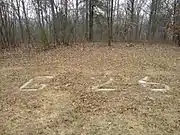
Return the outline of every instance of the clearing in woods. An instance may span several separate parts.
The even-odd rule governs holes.
[[[45,134],[54,135],[92,135],[96,134],[101,135],[129,135],[180,134],[180,48],[164,45],[144,45],[138,44],[133,47],[123,47],[123,44],[116,44],[112,47],[108,47],[96,44],[98,45],[85,45],[84,49],[76,46],[70,47],[64,47],[52,50],[46,52],[25,54],[19,51],[4,54],[0,56],[0,134],[5,135]],[[153,83],[146,83],[148,81]]]

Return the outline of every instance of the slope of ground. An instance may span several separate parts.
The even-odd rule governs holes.
[[[124,44],[117,43],[112,47],[107,47],[99,44],[91,45],[87,45],[84,48],[76,46],[70,47],[65,47],[44,52],[38,53],[33,53],[26,54],[22,52],[18,51],[11,53],[6,53],[0,56],[0,134],[9,135],[44,134],[57,135],[55,134],[66,135],[117,135],[121,134],[126,135],[136,135],[145,134],[150,135],[161,134],[165,135],[172,134],[180,134],[180,49],[178,48],[165,45],[142,45],[138,44],[133,47],[124,47]],[[41,90],[33,91],[21,91],[20,88],[23,84],[32,78],[38,76],[44,76],[47,75],[54,76],[54,78],[47,82],[47,87]],[[148,88],[140,86],[137,82],[144,77],[148,76],[152,82],[156,82],[168,85],[170,89],[164,92],[155,92]],[[113,91],[97,91],[92,87],[98,86],[106,82],[112,78],[112,82],[102,87],[108,89],[116,89]]]

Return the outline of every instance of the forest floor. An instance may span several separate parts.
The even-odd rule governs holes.
[[[64,47],[37,53],[33,52],[27,54],[19,50],[5,53],[0,55],[0,134],[5,135],[23,135],[30,134],[34,135],[38,134],[61,135],[128,135],[167,135],[171,134],[176,135],[180,135],[180,48],[169,45],[159,45],[137,44],[133,47],[127,47],[122,43],[117,43],[110,47],[103,45],[94,44],[90,44],[83,48],[82,46]],[[145,81],[160,83],[159,86],[152,86],[145,84],[140,85],[138,81],[145,77]],[[33,78],[37,78],[23,89],[22,85]],[[42,79],[37,80],[38,76],[50,76]],[[169,88],[163,89],[165,83]],[[39,88],[43,84],[47,86],[43,88]],[[152,90],[156,87],[157,92]],[[102,86],[105,82],[109,82]],[[149,80],[146,80],[148,76]]]

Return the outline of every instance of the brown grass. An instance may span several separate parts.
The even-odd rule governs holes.
[[[61,48],[39,53],[30,52],[27,54],[20,50],[4,53],[0,58],[0,134],[6,135],[45,134],[56,135],[54,134],[67,135],[111,135],[117,135],[121,134],[134,135],[145,134],[149,135],[160,134],[180,134],[180,54],[180,48],[164,45],[159,45],[137,44],[133,47],[126,47],[126,44],[118,43],[114,44],[112,48],[99,43],[95,43],[90,45],[67,47]],[[20,91],[19,87],[28,80],[39,75],[56,75],[56,77],[49,82],[48,86],[43,90],[32,92],[24,92]],[[168,84],[171,89],[166,92],[153,92],[148,89],[140,87],[137,82],[145,76],[149,76],[152,81]],[[107,86],[117,89],[117,91],[105,92],[96,92],[91,89],[94,86],[104,83],[111,78],[114,79],[113,83]]]

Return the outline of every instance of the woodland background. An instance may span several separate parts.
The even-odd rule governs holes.
[[[52,46],[64,44],[65,46],[75,42],[93,41],[97,42],[107,42],[110,46],[112,41],[146,41],[161,42],[174,41],[178,40],[180,31],[179,25],[180,20],[179,18],[180,0],[0,0],[0,49],[9,48],[21,45],[28,48],[35,47],[40,45],[44,48],[48,48]]]

